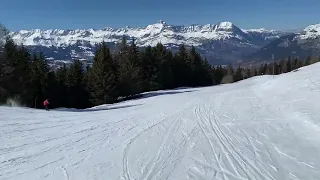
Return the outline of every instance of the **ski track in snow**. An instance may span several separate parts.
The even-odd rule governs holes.
[[[232,84],[201,88],[173,90],[154,92],[155,96],[125,102],[113,105],[105,105],[94,108],[89,111],[53,110],[48,112],[26,108],[0,107],[0,180],[8,180],[29,179],[35,180],[52,179],[73,180],[84,179],[89,180],[119,179],[124,180],[170,180],[185,179],[204,180],[208,179],[235,180],[293,180],[320,179],[320,120],[318,86],[320,82],[319,64],[315,64],[297,71],[277,76],[266,76],[256,77]]]

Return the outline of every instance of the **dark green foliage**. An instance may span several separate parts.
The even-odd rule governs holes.
[[[3,84],[1,88],[5,93],[5,97],[0,98],[4,101],[11,98],[18,98],[20,102],[19,103],[23,105],[29,104],[33,102],[33,97],[32,99],[33,92],[31,78],[32,80],[31,74],[32,76],[31,66],[30,62],[31,62],[30,54],[28,52],[24,47],[17,47],[11,39],[7,39],[7,40],[4,46],[3,53],[2,61],[4,66],[1,71],[2,75],[1,80]]]
[[[308,56],[306,60],[304,65],[306,66],[311,64],[311,56]]]
[[[156,90],[161,89],[161,85],[157,83],[157,75],[159,68],[159,64],[156,60],[155,58],[155,54],[154,49],[150,46],[148,46],[144,51],[140,53],[141,67],[143,83],[143,91],[145,91]]]
[[[52,103],[60,105],[62,107],[68,107],[68,99],[66,98],[67,92],[68,94],[67,87],[67,83],[68,69],[65,64],[63,66],[59,68],[56,72],[56,96],[54,102],[50,102]]]
[[[130,46],[127,46],[126,43],[125,39],[123,39],[122,46],[119,53],[117,54],[116,58],[118,65],[119,71],[118,69],[119,75],[118,73],[119,81],[119,93],[120,97],[129,97],[134,96],[142,92],[143,88],[143,83],[142,78],[143,76],[141,70],[141,66],[139,58],[139,52],[133,40]]]
[[[174,72],[173,65],[173,56],[170,50],[168,52],[162,44],[157,44],[154,51],[155,53],[155,61],[158,62],[157,65],[157,69],[155,77],[156,77],[155,81],[157,86],[160,88],[158,89],[167,89],[175,87],[174,82],[174,77],[173,70]]]
[[[239,66],[236,71],[236,72],[234,76],[234,82],[236,82],[242,80],[243,80],[242,71],[243,70],[239,67],[241,66]]]
[[[109,48],[103,43],[100,48],[96,53],[92,67],[88,70],[88,85],[90,92],[90,100],[93,105],[98,105],[106,103],[113,103],[117,101],[118,93],[118,81],[117,74],[118,74],[116,62],[114,60],[111,55]]]
[[[41,53],[40,52],[39,56],[35,55],[33,56],[31,64],[32,76],[31,75],[32,79],[31,78],[33,89],[33,94],[34,104],[31,106],[37,108],[42,107],[42,103],[44,99],[48,98],[48,76],[49,68],[45,59],[44,55]]]
[[[68,107],[80,108],[84,108],[88,106],[88,93],[85,88],[85,84],[84,80],[85,76],[82,64],[79,60],[75,60],[71,65],[67,73],[66,82],[66,88],[68,96],[68,103]]]
[[[212,79],[212,83],[215,85],[220,84],[223,78],[226,73],[226,69],[224,68],[221,67],[223,66],[216,66],[218,67],[214,67],[213,66],[211,75]]]
[[[286,72],[288,72],[292,71],[292,64],[290,56],[287,61],[286,70]]]

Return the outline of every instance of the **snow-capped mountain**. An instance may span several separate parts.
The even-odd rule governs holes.
[[[320,56],[320,24],[314,24],[304,28],[302,32],[298,33],[294,33],[283,36],[271,42],[265,46],[259,51],[253,54],[253,59],[266,59],[271,58],[273,53],[277,59],[289,56],[298,56],[301,58],[306,58],[306,56]]]
[[[92,57],[97,45],[103,41],[107,42],[112,47],[120,41],[122,37],[133,38],[139,47],[145,47],[149,45],[154,46],[159,42],[171,48],[176,49],[181,43],[189,46],[193,45],[204,55],[208,57],[208,59],[213,61],[218,59],[228,61],[234,60],[235,58],[239,59],[239,55],[249,53],[251,53],[284,34],[283,32],[271,30],[261,29],[245,30],[239,28],[230,22],[221,22],[217,24],[196,25],[184,26],[169,25],[163,21],[140,28],[134,28],[128,27],[116,29],[108,27],[103,29],[71,30],[42,30],[38,29],[32,30],[22,30],[18,32],[11,32],[10,34],[16,43],[25,45],[34,51],[44,51],[47,56],[53,59],[66,60],[74,58],[82,58],[87,59]]]

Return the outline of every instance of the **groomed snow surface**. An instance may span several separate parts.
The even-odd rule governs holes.
[[[152,92],[147,97],[118,104],[101,106],[82,111],[63,109],[49,111],[20,108],[0,107],[0,180],[7,180],[168,180],[277,180],[320,180],[320,63],[302,68],[298,71],[276,76],[264,76],[256,77],[233,84],[202,88]]]

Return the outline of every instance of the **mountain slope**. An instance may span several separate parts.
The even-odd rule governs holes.
[[[320,179],[320,120],[319,103],[320,63],[302,68],[298,71],[276,76],[259,76],[232,84],[212,87],[203,88],[150,92],[143,98],[113,105],[105,105],[81,111],[65,109],[47,111],[22,108],[0,107],[0,125],[1,129],[0,162],[1,179],[11,180],[26,179],[40,180],[66,179],[89,180],[120,179],[124,180],[135,179],[166,179],[170,180],[189,179],[262,180]]]
[[[157,23],[140,28],[132,28],[128,27],[116,29],[112,28],[80,30],[39,30],[39,29],[27,31],[28,30],[22,30],[18,32],[11,32],[12,38],[19,44],[24,44],[34,51],[43,50],[48,57],[55,59],[66,60],[76,58],[82,58],[86,59],[90,58],[95,50],[97,44],[103,41],[108,42],[112,48],[119,42],[123,36],[130,38],[135,38],[135,41],[139,47],[145,47],[149,45],[154,46],[159,42],[174,50],[181,44],[189,46],[196,46],[202,54],[213,60],[221,60],[232,61],[236,58],[239,59],[239,55],[246,54],[254,51],[273,40],[286,33],[275,31],[271,31],[262,29],[258,30],[242,30],[230,22],[221,22],[215,25],[211,24],[201,25],[179,26],[170,25],[161,20]]]
[[[254,53],[252,58],[257,60],[262,59],[269,59],[274,53],[276,58],[283,58],[289,56],[298,56],[305,59],[308,56],[320,56],[320,24],[314,24],[316,25],[311,25],[307,27],[300,33],[293,33],[279,38],[271,42],[255,53]]]

